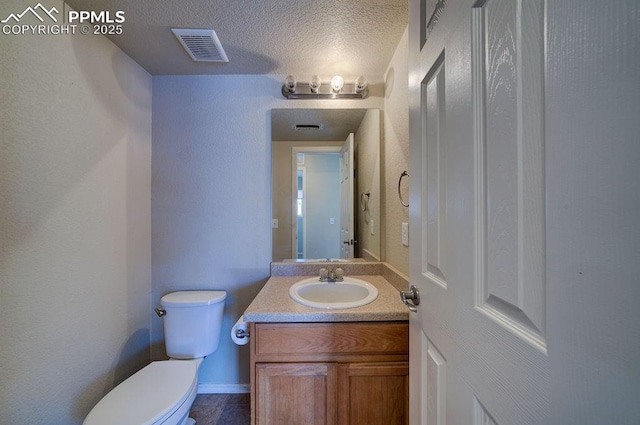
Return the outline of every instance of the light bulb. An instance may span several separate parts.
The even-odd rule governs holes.
[[[309,87],[312,93],[317,93],[321,85],[321,83],[320,79],[317,75],[313,75],[309,83]]]
[[[338,92],[342,89],[344,85],[344,81],[342,77],[338,75],[332,78],[331,83],[331,87],[334,92]]]
[[[355,81],[355,89],[356,93],[360,93],[366,89],[368,85],[367,81],[363,76],[359,76]]]
[[[284,83],[284,87],[287,92],[291,93],[295,92],[296,85],[296,81],[294,77],[291,75],[289,75],[285,78]]]

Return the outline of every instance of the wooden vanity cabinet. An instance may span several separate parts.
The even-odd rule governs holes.
[[[408,322],[341,322],[334,323],[250,323],[251,341],[251,381],[252,425],[376,425],[408,425]]]

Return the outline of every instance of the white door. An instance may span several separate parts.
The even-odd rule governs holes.
[[[411,400],[411,425],[564,424],[640,424],[640,71],[640,2],[619,0],[604,2],[577,0],[550,1],[538,0],[410,0],[409,50],[410,82],[410,282],[418,287],[422,301],[410,318]]]
[[[340,201],[341,209],[340,224],[341,228],[340,235],[341,239],[340,258],[354,258],[354,244],[356,243],[354,239],[354,136],[351,132],[345,141],[340,152]]]

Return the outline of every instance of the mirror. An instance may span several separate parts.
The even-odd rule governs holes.
[[[348,244],[354,258],[375,261],[381,261],[380,176],[381,111],[377,109],[272,109],[271,114],[272,164],[272,261],[334,259],[346,256],[344,246]],[[353,133],[353,189],[350,193],[353,205],[351,219],[345,219],[345,200],[340,197],[340,169],[349,166],[348,155],[340,152]],[[344,231],[350,228],[353,234],[350,238]]]

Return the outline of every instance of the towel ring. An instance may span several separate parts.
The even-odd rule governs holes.
[[[360,194],[360,205],[362,212],[367,211],[368,207],[368,202],[370,195],[370,193],[369,192],[365,193],[364,192]]]
[[[407,202],[405,203],[402,197],[401,188],[401,184],[402,180],[406,175],[408,178],[409,174],[406,170],[401,173],[398,183],[398,194],[401,204],[405,207],[409,207],[409,203]]]
[[[366,224],[369,224],[370,220],[370,214],[369,207],[368,203],[370,198],[370,192],[365,193],[363,191],[360,195],[360,205],[361,209],[363,212],[363,217]]]

